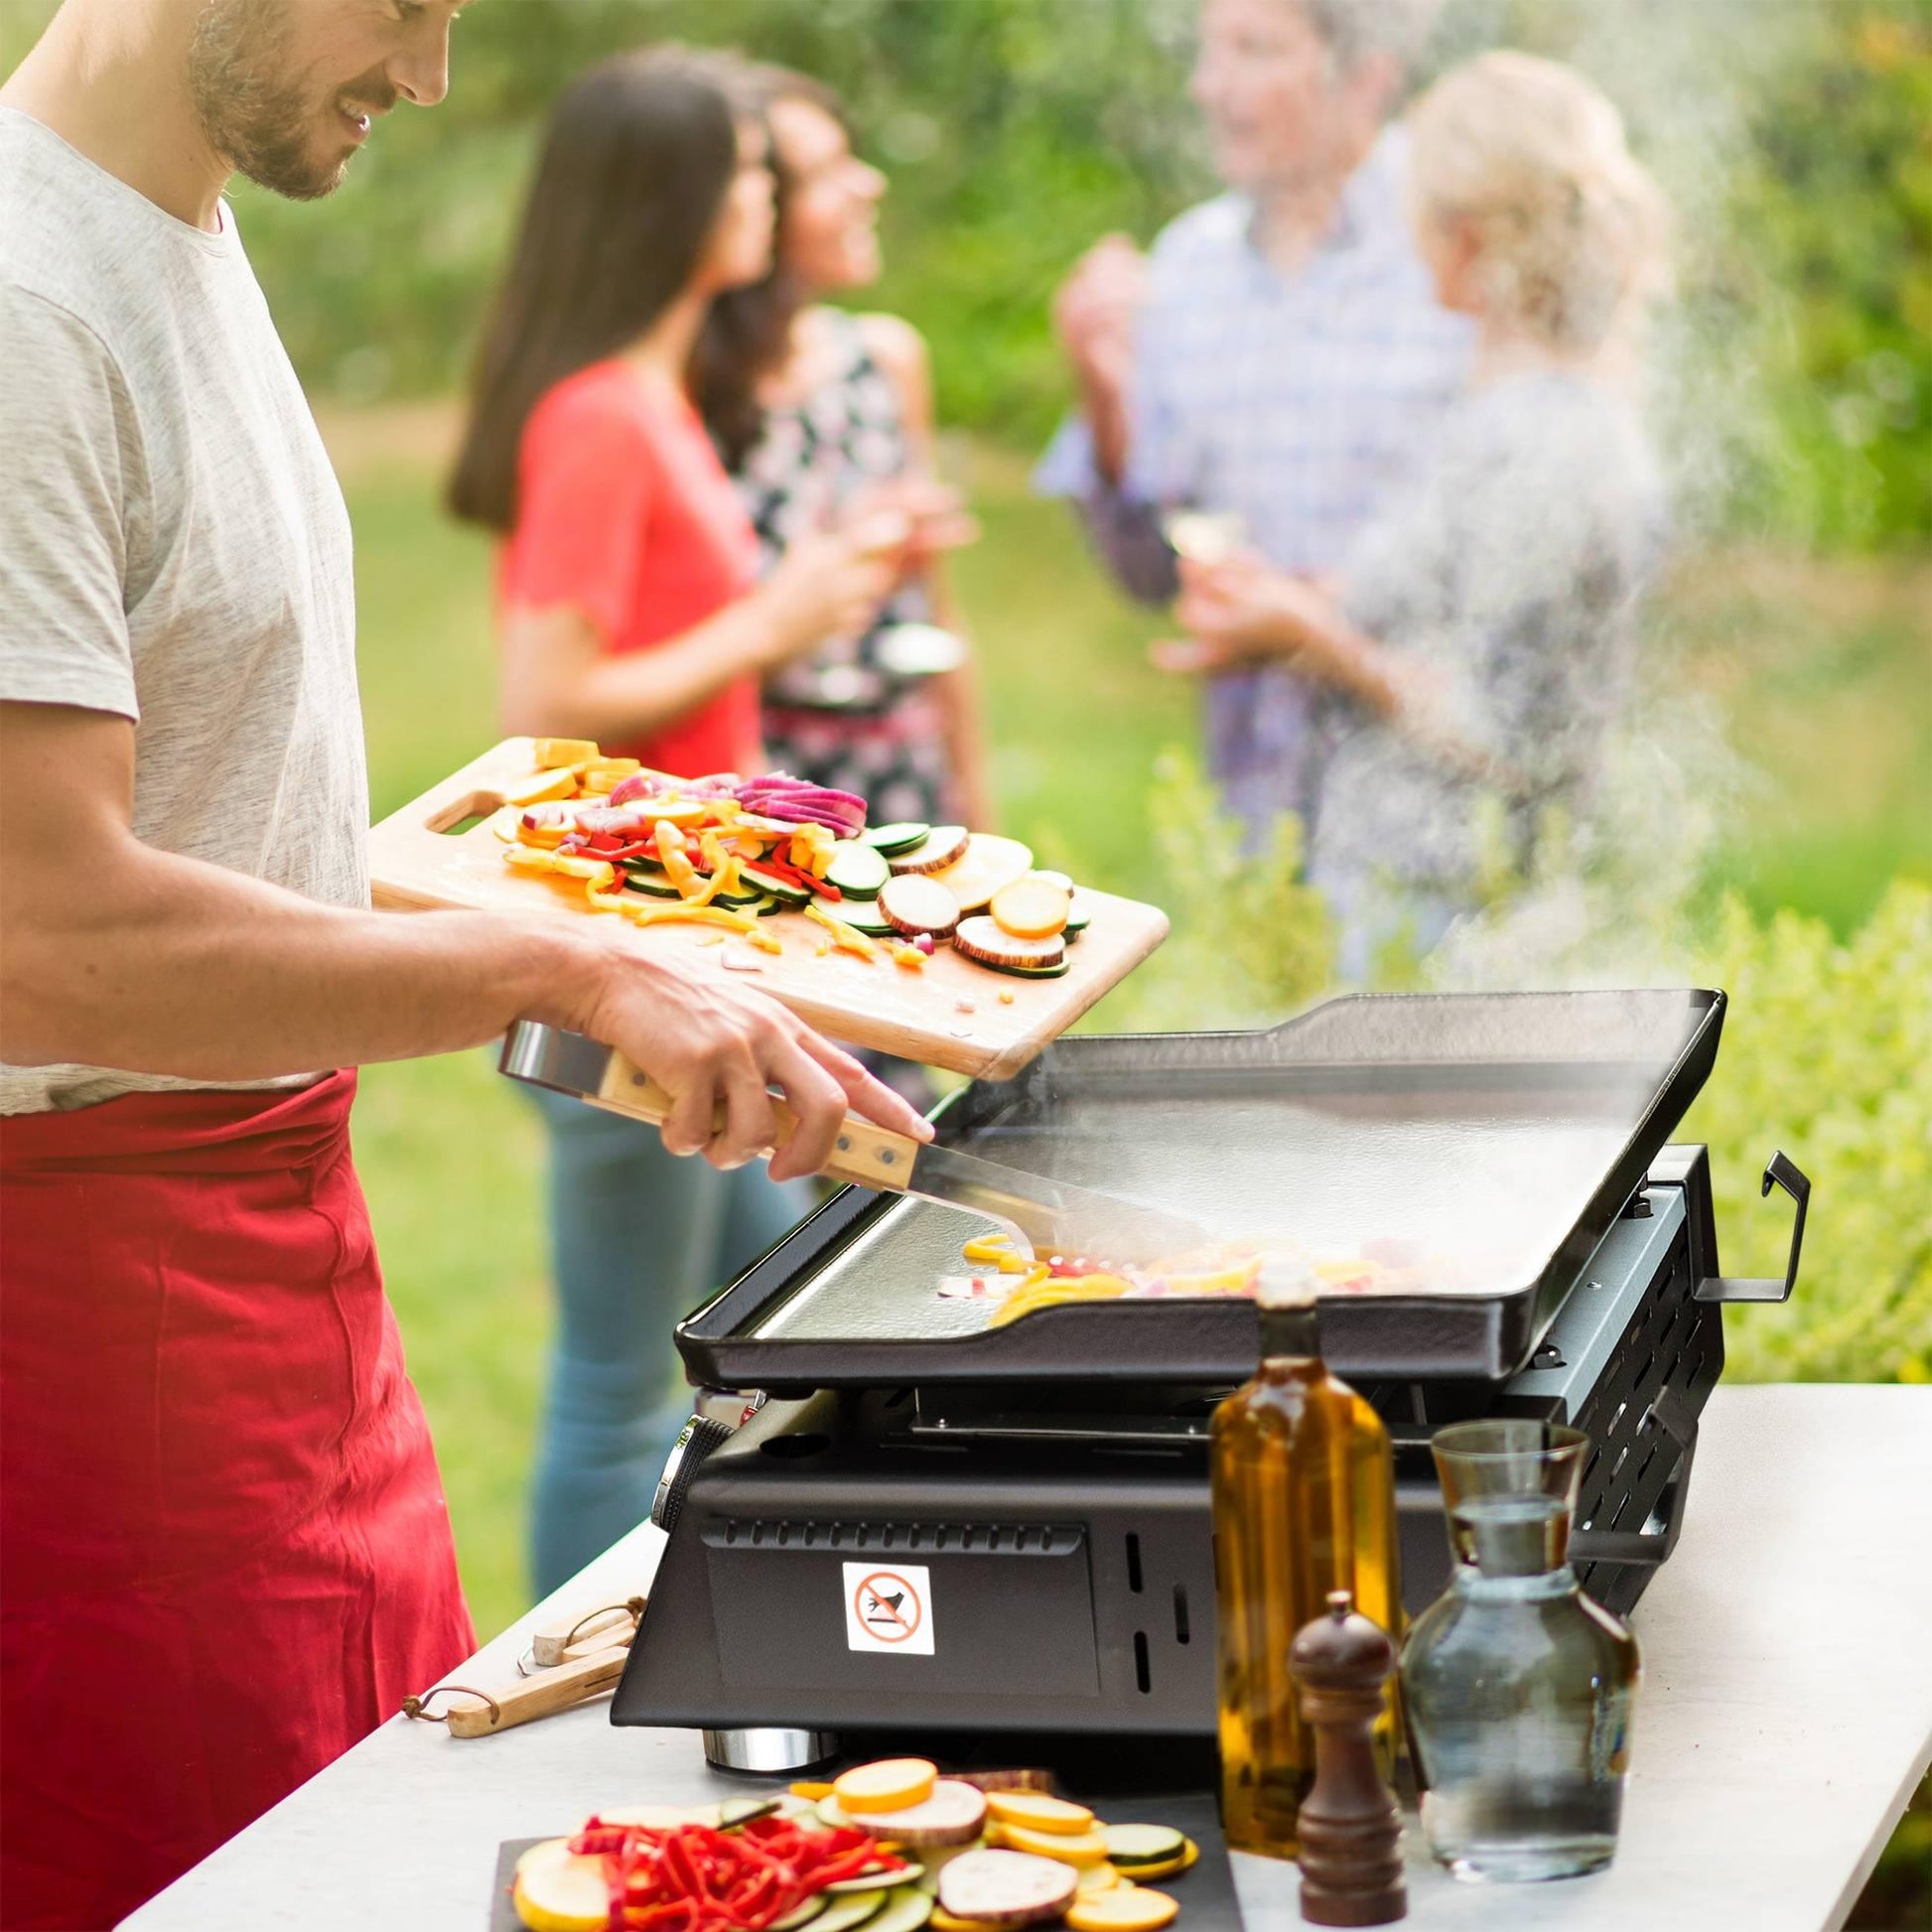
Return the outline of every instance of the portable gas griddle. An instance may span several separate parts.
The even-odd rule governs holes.
[[[973,1221],[944,1207],[845,1188],[679,1328],[676,1342],[701,1395],[652,1510],[669,1541],[613,1714],[616,1724],[699,1726],[716,1762],[778,1770],[828,1755],[840,1732],[1211,1735],[1215,1723],[1213,1559],[1205,1445],[1213,1405],[1254,1371],[1257,1313],[1247,1298],[1124,1300],[1053,1307],[990,1329],[986,1302],[941,1297]],[[1324,1358],[1374,1403],[1395,1440],[1406,1601],[1413,1613],[1442,1589],[1450,1560],[1427,1442],[1444,1422],[1504,1414],[1567,1422],[1591,1436],[1572,1554],[1594,1596],[1627,1609],[1675,1543],[1703,1404],[1723,1367],[1722,1302],[1785,1300],[1796,1274],[1809,1183],[1780,1154],[1766,1172],[1798,1204],[1785,1278],[1743,1282],[1719,1276],[1705,1149],[1667,1144],[1715,1061],[1725,999],[1718,991],[1341,998],[1270,1033],[1065,1038],[1013,1080],[964,1087],[935,1116],[939,1138],[1018,1168],[1184,1211],[1234,1236],[1379,1258],[1385,1289],[1324,1295],[1317,1307]]]

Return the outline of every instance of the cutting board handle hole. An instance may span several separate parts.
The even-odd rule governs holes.
[[[446,802],[428,821],[428,829],[433,833],[455,837],[464,835],[486,821],[503,807],[505,800],[499,792],[476,790],[458,799]]]

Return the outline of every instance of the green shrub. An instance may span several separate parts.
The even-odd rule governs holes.
[[[1697,981],[1725,989],[1730,1001],[1717,1070],[1679,1135],[1709,1143],[1725,1272],[1769,1276],[1782,1273],[1789,1225],[1783,1212],[1758,1199],[1758,1179],[1770,1151],[1781,1147],[1816,1185],[1799,1284],[1788,1307],[1734,1310],[1725,1315],[1731,1373],[1746,1379],[1932,1380],[1932,889],[1898,881],[1863,926],[1842,944],[1822,922],[1783,910],[1760,924],[1735,897],[1724,906],[1715,940],[1694,962]]]

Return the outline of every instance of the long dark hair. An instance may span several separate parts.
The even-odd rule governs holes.
[[[727,468],[735,472],[763,434],[764,411],[756,394],[759,383],[786,360],[792,324],[809,295],[784,265],[783,237],[788,205],[796,187],[774,138],[770,147],[775,186],[776,236],[772,270],[761,282],[723,293],[711,306],[692,361],[691,396]],[[742,83],[764,116],[779,101],[799,100],[821,109],[852,135],[851,119],[839,95],[817,78],[771,64],[747,68]]]
[[[619,56],[584,73],[556,102],[507,272],[496,297],[475,361],[470,421],[448,487],[448,505],[458,516],[506,533],[516,520],[518,451],[525,423],[541,396],[562,379],[616,352],[644,334],[692,281],[738,168],[737,116],[751,110],[742,65],[727,57],[668,47]]]

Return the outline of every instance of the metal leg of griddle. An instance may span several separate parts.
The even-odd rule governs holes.
[[[777,1775],[804,1770],[836,1755],[840,1744],[837,1732],[785,1727],[754,1727],[733,1729],[706,1729],[701,1732],[705,1754],[711,1765],[730,1771]]]

